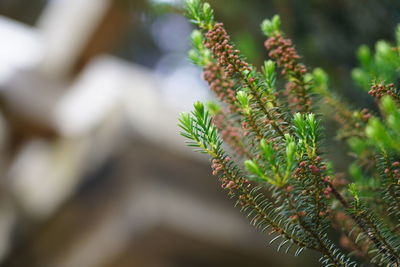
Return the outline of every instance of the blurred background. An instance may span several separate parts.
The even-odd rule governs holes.
[[[205,100],[212,97],[201,79],[201,72],[186,59],[192,27],[181,14],[182,0],[0,0],[0,266],[65,267],[114,267],[137,266],[141,267],[266,266],[315,266],[315,255],[306,252],[299,259],[276,252],[276,246],[267,246],[269,238],[258,233],[232,205],[212,175],[206,158],[191,152],[178,134],[177,117],[180,111],[188,111],[195,100]],[[210,0],[216,11],[217,19],[224,22],[233,39],[249,60],[258,66],[267,58],[259,25],[263,19],[277,13],[281,15],[285,32],[294,40],[306,63],[312,67],[322,67],[330,73],[333,88],[355,106],[371,106],[372,100],[351,82],[350,71],[356,64],[354,51],[361,44],[373,45],[378,39],[393,40],[394,27],[400,20],[400,2],[389,0],[337,1],[319,0]],[[340,171],[345,171],[347,163],[336,141],[331,142],[335,147],[330,155]]]

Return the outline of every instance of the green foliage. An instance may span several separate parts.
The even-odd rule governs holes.
[[[250,111],[250,101],[249,97],[245,91],[239,91],[236,96],[237,100],[239,103],[241,108],[244,113],[249,113]]]
[[[367,136],[371,142],[371,145],[376,147],[382,150],[392,152],[400,152],[400,112],[397,105],[393,99],[389,96],[385,96],[381,101],[381,107],[382,111],[385,116],[385,121],[377,117],[372,117],[369,121],[365,131]]]
[[[361,46],[357,53],[360,66],[353,71],[354,80],[376,98],[380,113],[374,116],[367,109],[355,110],[330,89],[329,76],[324,70],[317,68],[310,72],[299,61],[299,56],[290,39],[285,39],[280,27],[282,23],[278,15],[263,22],[260,28],[268,38],[265,44],[271,58],[265,62],[260,73],[245,60],[222,25],[214,21],[213,12],[209,5],[198,0],[186,0],[186,10],[190,21],[199,27],[191,35],[193,49],[189,53],[189,58],[204,70],[204,77],[221,103],[210,102],[206,105],[196,101],[192,113],[182,113],[179,120],[182,135],[194,150],[210,155],[213,174],[218,177],[230,197],[236,199],[236,204],[249,218],[252,224],[264,232],[270,227],[272,236],[271,243],[280,240],[277,250],[296,248],[293,255],[297,256],[306,249],[315,250],[321,254],[320,262],[325,266],[356,266],[357,262],[382,266],[400,266],[399,222],[400,218],[400,95],[395,84],[399,77],[400,56],[398,48],[400,41],[400,25],[396,30],[396,46],[384,41],[377,42],[374,53],[366,46]],[[326,159],[321,120],[331,116],[340,126],[337,135],[339,140],[346,141],[353,160],[345,177],[336,173]],[[347,241],[338,243],[327,235],[334,230]],[[282,82],[287,90],[283,93],[277,89]],[[317,109],[325,114],[316,114]],[[232,152],[230,157],[225,149]]]
[[[188,56],[191,61],[196,65],[203,67],[205,66],[212,60],[210,51],[204,47],[204,45],[203,41],[204,41],[202,33],[198,30],[194,30],[191,35],[191,40],[192,46],[193,48],[188,52]]]
[[[296,113],[293,120],[294,127],[298,140],[300,149],[299,152],[302,156],[305,152],[311,160],[316,156],[317,144],[317,136],[318,132],[317,132],[319,125],[318,121],[316,119],[314,114],[304,114]]]
[[[212,26],[214,22],[214,16],[213,11],[211,7],[208,3],[204,3],[203,4],[201,0],[187,0],[186,3],[186,9],[187,15],[190,20],[193,24],[197,25],[202,28],[206,28],[210,29]]]
[[[352,184],[349,184],[349,191],[353,197],[355,201],[357,207],[358,205],[359,207],[360,202],[359,193],[357,189],[355,184],[354,183],[350,183]]]
[[[209,113],[201,102],[196,102],[194,105],[194,110],[191,114],[187,113],[182,113],[179,120],[180,124],[178,125],[185,131],[180,134],[190,140],[187,144],[192,147],[196,148],[196,150],[203,153],[207,153],[214,156],[219,149],[222,143],[219,139],[217,133],[217,129],[212,123],[212,118]]]
[[[262,67],[262,71],[263,75],[266,85],[267,89],[270,94],[274,92],[275,90],[276,74],[276,70],[275,63],[271,60],[269,60],[264,62],[264,66]]]
[[[329,86],[329,78],[327,74],[324,70],[320,68],[315,68],[310,79],[314,81],[314,87],[313,87],[315,92],[321,95],[325,95],[329,94],[328,90]]]
[[[375,80],[379,81],[383,81],[387,83],[395,83],[400,77],[400,61],[399,52],[400,24],[396,29],[395,35],[397,44],[393,45],[385,41],[378,41],[375,46],[375,52],[373,53],[369,47],[363,44],[357,51],[357,58],[361,66],[353,70],[352,75],[355,82],[361,87],[366,90],[369,90],[371,86],[371,82]]]
[[[208,101],[206,104],[207,109],[210,113],[211,115],[215,115],[221,112],[221,106],[218,104],[212,101]]]
[[[277,15],[275,15],[271,20],[267,19],[264,20],[261,25],[262,32],[267,36],[269,37],[277,34],[280,33],[280,29],[281,23],[280,17]]]

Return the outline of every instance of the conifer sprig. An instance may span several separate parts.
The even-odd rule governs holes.
[[[352,256],[362,257],[364,261],[384,266],[400,266],[399,220],[400,212],[400,196],[398,192],[400,181],[400,123],[399,94],[395,83],[399,78],[400,55],[398,51],[400,40],[400,26],[396,32],[397,40],[396,47],[384,41],[378,42],[374,56],[368,47],[363,47],[357,52],[361,67],[352,72],[357,84],[370,89],[369,94],[376,98],[382,114],[374,116],[367,110],[354,110],[329,89],[327,73],[318,68],[311,72],[300,61],[300,57],[291,40],[287,38],[280,28],[281,22],[279,15],[263,22],[261,28],[268,39],[265,43],[270,59],[266,61],[260,72],[246,60],[232,42],[222,23],[216,22],[210,5],[199,0],[186,0],[186,13],[192,23],[199,27],[191,35],[193,49],[189,53],[189,58],[203,69],[203,76],[221,104],[210,103],[207,108],[200,102],[195,103],[193,112],[182,114],[179,120],[183,136],[188,139],[187,143],[197,151],[210,155],[212,165],[212,173],[219,178],[223,187],[255,226],[265,232],[268,228],[274,236],[270,242],[281,240],[277,250],[284,249],[288,252],[293,244],[297,247],[294,254],[299,255],[305,248],[321,252],[321,263],[326,266],[355,266]],[[319,108],[319,102],[328,105],[341,126],[338,136],[347,141],[353,155],[356,159],[349,169],[349,179],[339,178],[324,156],[324,138],[320,124],[321,116],[312,113]],[[343,242],[337,244],[327,234],[335,230],[341,232]],[[282,95],[275,84],[278,79],[282,79],[286,85],[286,90]],[[228,156],[226,149],[235,151],[236,157]],[[340,245],[349,251],[348,256],[340,249]],[[322,100],[316,101],[315,94]]]
[[[188,145],[196,148],[197,151],[208,154],[212,160],[213,174],[219,177],[223,184],[223,188],[229,190],[229,195],[237,198],[237,203],[241,208],[251,218],[252,224],[258,225],[258,227],[262,227],[264,232],[272,226],[272,233],[277,233],[301,248],[307,247],[307,244],[302,242],[293,231],[282,223],[277,222],[272,218],[277,216],[271,208],[272,204],[258,192],[258,188],[251,185],[247,179],[242,176],[241,171],[221,147],[222,143],[218,136],[215,126],[210,123],[212,119],[202,103],[196,101],[193,113],[182,113],[179,120],[180,122],[179,126],[182,130],[181,135],[189,139]]]

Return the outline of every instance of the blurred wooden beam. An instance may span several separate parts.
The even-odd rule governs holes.
[[[116,47],[123,41],[123,35],[128,30],[133,30],[132,23],[139,14],[144,5],[144,0],[113,0],[99,25],[86,45],[73,67],[73,74],[79,73],[89,61],[98,55],[112,51]]]

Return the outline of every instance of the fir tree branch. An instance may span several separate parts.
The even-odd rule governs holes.
[[[311,111],[312,107],[312,101],[310,91],[310,85],[306,79],[307,68],[306,66],[298,62],[299,56],[290,39],[285,39],[280,30],[280,20],[279,16],[274,16],[272,20],[266,20],[262,23],[261,27],[264,33],[268,38],[265,42],[265,46],[269,53],[269,57],[273,59],[281,69],[281,74],[286,76],[288,81],[286,85],[289,99],[293,106],[295,112],[307,113]]]
[[[274,130],[282,137],[284,137],[284,132],[278,124],[277,119],[267,107],[263,100],[262,94],[260,91],[263,84],[260,78],[260,74],[256,73],[251,66],[240,57],[240,51],[234,48],[234,47],[230,42],[230,38],[224,28],[222,23],[216,23],[213,28],[206,33],[205,44],[206,48],[210,49],[214,58],[218,61],[219,65],[223,67],[228,76],[237,77],[240,83],[242,83],[244,88],[247,88],[252,95],[256,106],[268,119]]]
[[[400,259],[399,255],[396,250],[391,246],[381,234],[374,222],[371,221],[365,214],[365,210],[360,210],[355,206],[350,205],[343,197],[335,188],[330,182],[327,182],[331,189],[333,194],[336,198],[342,205],[357,225],[363,232],[371,241],[374,245],[383,255],[387,255],[392,263],[400,264]],[[352,208],[356,208],[355,212],[351,212]]]
[[[197,102],[195,105],[195,110],[192,115],[184,113],[181,116],[179,125],[183,131],[180,133],[190,140],[189,145],[200,148],[200,151],[208,154],[213,158],[214,175],[220,173],[220,177],[224,184],[223,187],[230,190],[230,195],[236,195],[241,206],[246,210],[249,206],[256,215],[253,218],[253,223],[260,220],[260,225],[266,224],[272,227],[274,232],[276,232],[300,247],[308,247],[308,245],[291,233],[278,223],[273,220],[270,214],[265,211],[265,208],[269,206],[268,201],[258,195],[254,196],[255,191],[248,183],[247,179],[243,178],[238,167],[233,163],[220,146],[221,142],[216,134],[215,126],[208,123],[211,119],[201,103]],[[250,211],[249,215],[253,214]]]
[[[262,29],[269,38],[265,44],[273,61],[266,61],[260,74],[248,63],[235,48],[222,24],[215,22],[211,6],[198,0],[187,0],[186,12],[191,21],[200,28],[192,33],[193,48],[189,54],[191,60],[204,69],[204,77],[211,89],[223,103],[224,111],[216,105],[210,105],[214,120],[201,103],[196,103],[192,114],[183,113],[180,119],[181,134],[188,139],[188,145],[211,156],[213,174],[218,176],[223,186],[247,215],[253,225],[264,230],[272,226],[272,233],[278,233],[270,242],[283,238],[277,250],[289,243],[288,251],[292,243],[297,245],[296,255],[306,248],[318,251],[322,254],[321,263],[330,266],[348,266],[356,264],[343,254],[327,236],[326,231],[334,220],[329,220],[328,214],[343,210],[348,214],[345,218],[347,226],[352,226],[354,230],[349,232],[346,227],[343,232],[355,241],[351,249],[362,251],[369,262],[391,266],[400,266],[400,241],[397,233],[388,230],[392,220],[400,217],[400,198],[397,193],[400,177],[400,162],[392,160],[400,157],[400,114],[397,87],[382,81],[393,81],[400,64],[398,49],[386,42],[378,42],[374,56],[366,46],[359,49],[358,56],[362,66],[353,72],[354,78],[361,84],[370,83],[374,74],[380,83],[374,82],[370,94],[378,98],[383,118],[373,117],[367,110],[353,111],[333,93],[328,90],[327,75],[318,68],[311,74],[304,65],[299,62],[299,56],[290,39],[285,38],[280,29],[280,17],[276,16],[263,22]],[[331,170],[324,161],[320,152],[319,120],[310,112],[313,108],[313,92],[319,94],[327,105],[335,110],[336,117],[342,128],[340,136],[348,139],[348,143],[358,158],[349,170],[355,181],[348,188],[354,198],[350,203],[335,186],[340,184],[337,178],[331,181]],[[249,173],[244,174],[240,168],[224,151],[217,129],[221,132],[223,140],[244,157],[244,165]],[[279,68],[286,81],[287,102],[275,89],[275,65]],[[270,201],[260,190],[260,186],[273,192]],[[379,189],[384,192],[382,200],[373,199],[379,194]],[[400,25],[396,36],[400,43]],[[293,118],[289,111],[299,111]],[[373,157],[383,153],[383,159]],[[331,194],[338,201],[330,201]],[[383,218],[378,220],[374,214],[378,214]],[[380,167],[375,172],[374,166]],[[348,182],[340,182],[342,186]]]

